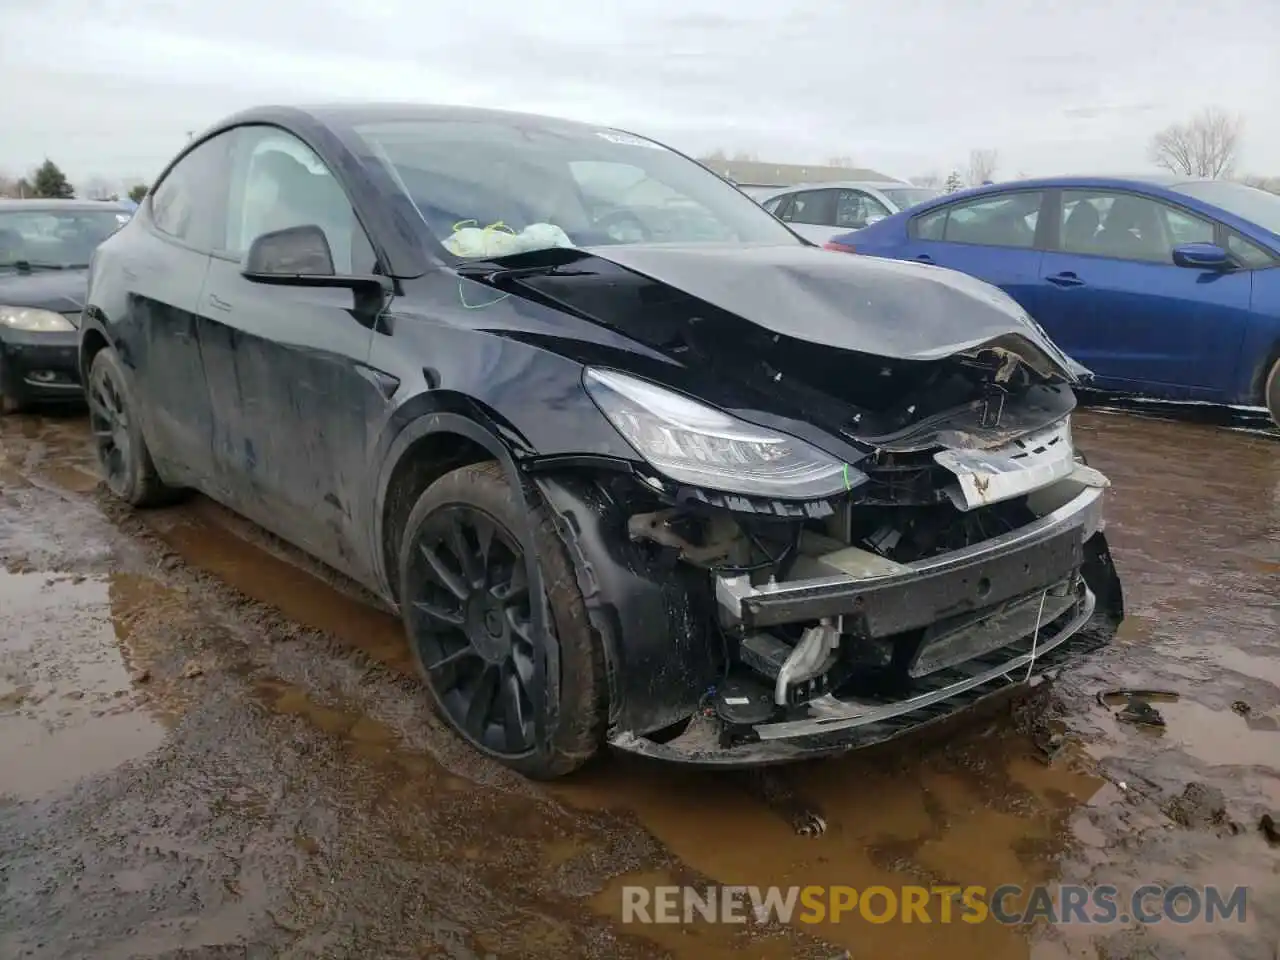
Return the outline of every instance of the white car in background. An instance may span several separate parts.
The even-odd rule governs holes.
[[[942,192],[938,189],[917,187],[905,182],[881,181],[839,181],[819,184],[806,184],[773,188],[749,188],[749,195],[803,237],[820,244],[838,235],[867,226],[902,210],[938,196]]]

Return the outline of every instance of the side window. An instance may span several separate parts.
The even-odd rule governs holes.
[[[890,215],[889,210],[879,201],[863,191],[843,189],[838,192],[836,212],[836,226],[858,229],[866,226],[875,219],[882,218]]]
[[[292,227],[308,225],[319,226],[329,243],[336,274],[370,274],[376,271],[376,257],[344,191],[318,156],[295,136],[270,126],[248,126],[237,129],[231,160],[229,200],[219,248],[226,255],[242,258],[259,235]]]
[[[1196,242],[1213,243],[1215,230],[1212,222],[1152,198],[1127,193],[1074,190],[1065,190],[1062,195],[1061,247],[1064,252],[1095,255],[1155,263],[1172,263],[1172,249],[1182,244]]]
[[[943,239],[949,208],[945,208],[930,212],[910,220],[910,234],[917,239],[939,241]]]
[[[1215,226],[1212,222],[1193,215],[1183,210],[1162,204],[1170,242],[1172,246],[1190,243],[1207,243],[1211,244],[1215,242]]]
[[[766,201],[763,205],[764,209],[772,214],[776,214],[781,203],[785,197],[775,197]]]
[[[1033,248],[1042,196],[1040,192],[1020,191],[1015,193],[990,196],[949,207],[942,239],[951,242],[1018,248]]]
[[[208,251],[216,245],[221,213],[219,202],[223,192],[216,187],[223,182],[224,165],[231,135],[224,133],[202,144],[183,157],[150,193],[146,201],[151,222],[160,232],[201,250]]]
[[[1280,259],[1256,244],[1235,233],[1229,233],[1227,239],[1227,250],[1236,260],[1240,264],[1247,269],[1261,269],[1276,264]]]
[[[837,191],[826,189],[800,192],[792,195],[793,203],[787,219],[795,223],[826,226],[834,225],[834,212],[832,202]]]

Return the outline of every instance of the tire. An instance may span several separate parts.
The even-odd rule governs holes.
[[[1263,401],[1276,425],[1280,428],[1280,359],[1276,360],[1264,381],[1263,396]]]
[[[136,403],[126,374],[114,350],[106,346],[93,357],[86,390],[95,451],[100,471],[108,488],[115,496],[136,507],[150,507],[172,502],[179,492],[164,484],[156,470],[141,430]]]
[[[499,464],[493,461],[465,466],[440,478],[422,493],[404,525],[399,563],[400,604],[407,638],[416,664],[439,716],[474,748],[527,777],[546,781],[568,774],[590,760],[603,742],[606,707],[603,655],[589,628],[585,605],[570,560],[556,532],[547,506],[540,504],[531,509],[523,491],[512,487]],[[554,642],[559,655],[559,696],[553,720],[546,716],[547,689],[538,689],[534,667],[535,645]],[[530,622],[527,565],[538,562],[554,629],[550,637],[537,637]],[[526,522],[531,524],[537,558],[525,557],[518,532]],[[547,735],[537,743],[534,712],[536,702],[542,702]]]
[[[18,395],[5,390],[4,386],[6,378],[3,362],[0,360],[0,416],[6,416],[19,413],[25,409],[26,405]]]

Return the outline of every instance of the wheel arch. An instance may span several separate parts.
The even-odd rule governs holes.
[[[390,599],[399,604],[398,562],[403,525],[423,491],[441,477],[458,468],[487,460],[497,460],[514,487],[520,488],[520,476],[511,452],[496,434],[474,420],[457,413],[440,412],[423,415],[407,424],[396,436],[385,458],[378,483],[375,514],[374,547],[378,578]]]
[[[78,363],[81,381],[87,388],[89,371],[96,354],[105,348],[114,346],[113,342],[106,332],[105,326],[95,310],[90,309],[85,312],[79,338]]]
[[[1263,360],[1252,373],[1251,381],[1249,385],[1249,401],[1265,407],[1267,398],[1265,394],[1268,374],[1280,360],[1280,337],[1271,346],[1270,350],[1265,352]]]

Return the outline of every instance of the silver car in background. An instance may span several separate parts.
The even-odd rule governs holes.
[[[938,196],[941,191],[933,188],[917,187],[905,182],[883,181],[839,181],[770,188],[743,188],[750,196],[803,237],[821,244],[841,234],[867,226],[897,212]]]

